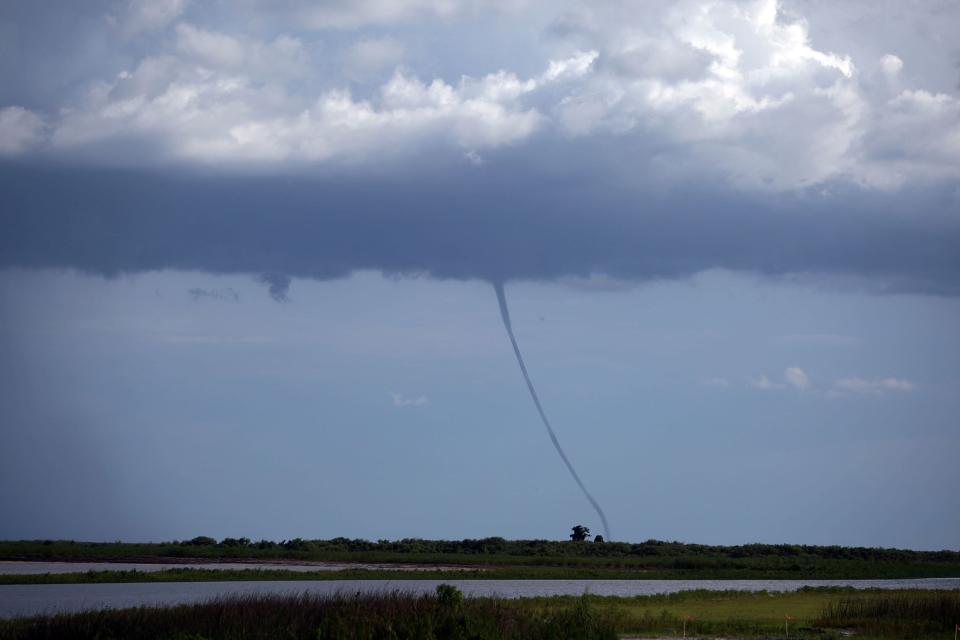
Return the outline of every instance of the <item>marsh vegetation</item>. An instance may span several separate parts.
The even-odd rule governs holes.
[[[405,593],[314,595],[258,595],[217,599],[201,604],[166,607],[147,607],[25,618],[0,623],[0,638],[12,640],[44,640],[56,638],[129,638],[135,640],[221,640],[273,638],[413,639],[456,640],[466,639],[563,638],[586,640],[614,639],[621,635],[652,637],[681,637],[685,626],[688,637],[725,637],[758,638],[782,637],[789,621],[791,638],[838,638],[852,633],[861,638],[952,638],[954,619],[960,611],[960,592],[862,591],[838,588],[804,589],[790,593],[691,591],[668,595],[625,598],[592,596],[510,599],[465,597],[450,585],[440,585],[435,593],[424,595]]]
[[[585,599],[560,606],[542,606],[515,600],[485,599],[466,599],[453,587],[441,584],[434,595],[414,595],[401,593],[322,596],[300,595],[261,595],[219,599],[201,604],[162,608],[150,607],[29,618],[0,623],[0,638],[14,640],[41,640],[95,638],[123,638],[133,640],[271,639],[276,638],[323,640],[398,640],[407,639],[464,640],[471,639],[502,640],[534,640],[564,637],[585,640],[617,640],[615,625]]]
[[[89,560],[156,561],[164,559],[311,561],[437,565],[486,569],[481,577],[496,579],[541,578],[603,578],[804,579],[913,578],[960,576],[960,551],[922,551],[857,547],[753,544],[732,546],[713,546],[651,540],[639,543],[609,542],[602,543],[540,540],[508,540],[498,537],[452,541],[414,539],[370,541],[359,539],[252,541],[246,538],[226,538],[220,541],[201,536],[191,540],[156,543],[103,543],[45,540],[0,542],[0,560]],[[415,577],[445,579],[454,576],[440,571]],[[367,571],[350,577],[383,577],[374,571]]]

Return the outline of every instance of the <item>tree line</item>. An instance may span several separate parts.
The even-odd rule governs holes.
[[[416,538],[372,541],[358,538],[307,539],[297,538],[276,542],[268,540],[252,541],[248,538],[224,538],[219,541],[207,536],[199,536],[189,540],[172,542],[167,544],[185,546],[213,546],[227,548],[282,549],[291,551],[356,553],[361,552],[385,552],[407,554],[447,554],[533,556],[658,557],[758,558],[763,557],[836,559],[895,562],[925,561],[938,562],[960,562],[960,551],[918,551],[890,548],[827,546],[786,544],[751,544],[728,546],[703,545],[651,539],[640,543],[606,542],[602,545],[592,544],[582,537],[569,541],[561,541],[541,539],[511,540],[500,537],[454,540],[435,540]]]

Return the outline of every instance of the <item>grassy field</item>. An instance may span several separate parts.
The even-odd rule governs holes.
[[[442,565],[489,569],[491,578],[616,578],[683,579],[822,578],[826,579],[960,577],[960,551],[923,552],[907,550],[795,545],[766,545],[710,546],[650,540],[642,543],[608,542],[604,543],[521,540],[510,541],[499,538],[454,541],[408,540],[374,542],[341,538],[330,540],[251,541],[244,538],[217,540],[200,537],[192,540],[160,543],[101,543],[45,540],[23,541],[0,541],[0,560],[27,560],[146,561],[195,559],[210,560],[316,561]],[[417,573],[417,577],[452,578],[460,574],[438,572],[431,575]],[[378,572],[371,571],[343,577],[379,578]]]
[[[960,612],[960,592],[927,592],[914,590],[890,592],[836,588],[807,588],[788,593],[692,591],[669,595],[632,598],[595,598],[591,600],[602,615],[615,621],[619,633],[642,637],[647,636],[676,637],[682,635],[684,619],[688,636],[721,636],[783,638],[789,628],[791,638],[834,638],[853,632],[860,638],[952,638],[953,624],[950,620],[952,615]]]
[[[694,591],[671,595],[628,598],[587,596],[517,599],[463,598],[457,590],[443,585],[434,596],[416,596],[402,593],[329,597],[307,596],[254,596],[167,608],[142,608],[40,617],[0,622],[0,639],[21,640],[64,638],[199,639],[312,638],[372,639],[377,638],[490,639],[528,638],[611,639],[618,637],[682,637],[685,619],[687,637],[783,638],[786,616],[790,616],[790,638],[840,638],[852,632],[859,638],[952,639],[954,617],[960,614],[960,593],[915,591],[884,592],[843,589],[805,589],[790,593],[759,593]]]

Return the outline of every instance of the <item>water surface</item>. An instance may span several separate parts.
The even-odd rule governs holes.
[[[146,605],[167,605],[197,602],[220,596],[257,593],[290,594],[301,593],[322,594],[394,591],[421,593],[433,592],[439,583],[452,584],[469,596],[523,597],[584,594],[624,596],[661,594],[697,589],[766,591],[792,591],[805,586],[849,586],[860,588],[904,589],[908,588],[960,590],[960,578],[872,580],[445,580],[377,580],[277,581],[99,584],[0,585],[0,618],[56,612],[71,612],[103,608],[119,608]]]

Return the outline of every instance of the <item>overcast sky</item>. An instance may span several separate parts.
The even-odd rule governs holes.
[[[2,4],[0,18],[0,536],[156,540],[199,535],[265,537],[564,537],[573,523],[601,527],[538,421],[500,320],[493,284],[504,282],[518,340],[558,437],[620,540],[675,539],[706,543],[784,542],[956,548],[960,380],[960,4],[944,1],[699,0],[632,2],[118,0]]]

